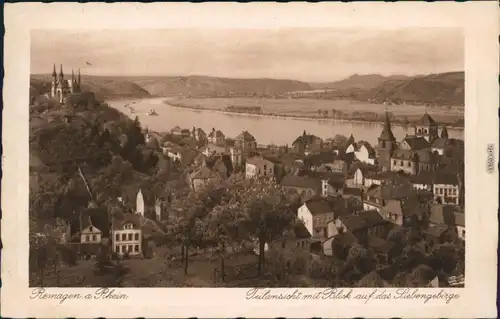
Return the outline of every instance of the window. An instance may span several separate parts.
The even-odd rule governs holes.
[[[85,236],[85,241],[88,241],[86,242],[90,241],[90,236],[88,235]]]
[[[98,237],[96,235],[92,235],[92,241],[96,241],[96,237]]]
[[[125,253],[126,251],[126,245],[121,246],[122,248],[122,253]]]
[[[400,164],[402,167],[404,164],[404,163],[401,159]]]
[[[424,128],[424,134],[427,134],[428,133],[426,128],[425,130]]]
[[[133,246],[132,245],[128,245],[128,252],[132,252],[133,250]]]
[[[115,246],[114,249],[115,252],[118,253],[119,253],[119,247],[121,246]]]
[[[465,238],[465,230],[462,230],[462,237]]]
[[[407,167],[411,167],[411,162],[408,161],[407,163]]]
[[[135,252],[139,252],[139,245],[135,245]]]
[[[396,165],[396,160],[393,160],[393,165]]]
[[[420,134],[422,133],[422,129],[420,128],[418,128],[417,133]]]
[[[133,238],[133,236],[130,232],[128,235],[128,239],[130,242]]]
[[[126,241],[126,234],[122,234],[122,241]]]
[[[89,228],[90,233],[91,232],[93,231],[93,227],[91,225]]]
[[[137,233],[135,233],[134,238],[135,236],[135,240],[139,240],[139,234]]]
[[[115,237],[115,239],[116,241],[120,241],[120,234],[116,234]]]

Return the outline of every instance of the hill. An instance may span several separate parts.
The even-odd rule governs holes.
[[[374,74],[362,75],[355,74],[342,80],[334,82],[318,83],[311,83],[311,86],[316,89],[332,89],[336,90],[357,89],[369,89],[374,88],[389,80],[404,80],[410,77],[402,75],[387,76],[383,76],[378,74]]]
[[[377,101],[402,101],[409,102],[428,103],[441,105],[445,104],[460,105],[464,105],[464,95],[465,87],[464,72],[452,72],[420,76],[402,80],[389,80],[362,94],[366,99],[371,99]]]
[[[313,89],[308,83],[292,80],[266,79],[242,79],[199,76],[173,77],[135,77],[91,76],[82,76],[82,90],[94,92],[98,99],[141,98],[152,96],[167,96],[178,95],[205,96],[250,95],[259,94],[270,95],[292,91],[309,90]],[[50,89],[51,75],[31,75],[30,93],[35,94],[49,93]]]
[[[84,91],[93,92],[98,100],[126,98],[146,98],[151,96],[150,93],[139,85],[131,81],[125,77],[112,77],[90,76],[82,75],[81,82],[82,80],[82,90]],[[50,75],[31,75],[30,82],[30,94],[35,95],[45,94],[50,92],[51,82],[52,79]]]
[[[389,101],[398,104],[404,102],[421,104],[426,103],[440,105],[464,105],[464,72],[450,72],[445,73],[415,76],[414,77],[400,76],[385,77],[380,75],[354,75],[346,79],[337,82],[329,83],[317,83],[311,85],[317,88],[322,87],[328,89],[328,92],[320,94],[322,98],[339,99],[353,99],[363,101],[370,101],[381,103],[385,101]]]
[[[286,92],[312,89],[308,83],[292,80],[268,79],[245,79],[223,78],[200,76],[188,76],[184,77],[159,77],[139,78],[132,80],[153,95],[157,96],[184,95],[198,96],[207,95],[242,95],[265,94],[269,95]]]

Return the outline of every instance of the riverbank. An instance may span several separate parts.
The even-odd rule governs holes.
[[[238,111],[232,111],[207,107],[197,106],[190,106],[182,104],[176,104],[164,99],[163,103],[171,107],[196,111],[204,111],[215,112],[228,115],[239,115],[253,117],[261,117],[282,119],[303,120],[312,120],[316,121],[321,120],[332,120],[335,122],[347,122],[361,124],[367,123],[370,124],[384,124],[384,118],[378,119],[369,119],[360,117],[356,117],[346,113],[343,113],[333,116],[306,115],[282,114],[267,112],[259,112],[261,113]],[[391,123],[406,126],[411,125],[412,121],[403,119],[393,115],[391,118]],[[440,121],[450,129],[463,130],[465,125],[458,125],[456,124],[459,120],[454,123]]]

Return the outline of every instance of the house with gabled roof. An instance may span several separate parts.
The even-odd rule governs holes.
[[[219,130],[215,130],[215,128],[212,128],[212,131],[208,134],[207,138],[209,143],[210,143],[221,146],[225,146],[225,135]]]
[[[296,191],[304,200],[311,198],[314,196],[318,196],[322,194],[322,185],[321,178],[317,178],[305,176],[291,175],[286,175],[281,179],[280,183],[284,189],[288,189]]]
[[[235,139],[235,144],[234,146],[240,149],[245,152],[247,151],[254,150],[257,148],[257,143],[255,137],[247,131],[244,131],[238,135]]]
[[[216,181],[220,179],[220,176],[216,173],[206,166],[202,166],[188,176],[188,183],[192,189],[196,191],[208,184],[212,182]]]
[[[142,255],[142,225],[145,218],[139,214],[134,214],[126,213],[122,219],[113,219],[112,246],[114,252],[120,255],[124,255],[127,254],[131,256],[138,256]]]
[[[305,130],[304,130],[303,134],[297,138],[292,144],[292,148],[293,152],[302,154],[306,153],[307,154],[315,152],[321,151],[323,144],[323,140],[317,136],[311,134],[307,134]]]

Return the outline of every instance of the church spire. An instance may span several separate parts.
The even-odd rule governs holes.
[[[446,139],[448,139],[449,138],[448,133],[446,127],[447,126],[444,126],[441,133],[441,138]]]
[[[389,116],[388,112],[386,111],[384,124],[382,133],[381,134],[379,138],[380,140],[384,140],[391,141],[395,140],[395,138],[392,132],[390,123]]]
[[[53,67],[52,77],[55,78],[57,77],[56,68],[56,67],[54,62]]]
[[[72,69],[71,80],[72,84],[76,83],[75,82],[75,76],[74,69]]]
[[[64,78],[63,70],[62,65],[61,63],[60,67],[60,71],[59,76],[61,80]]]

